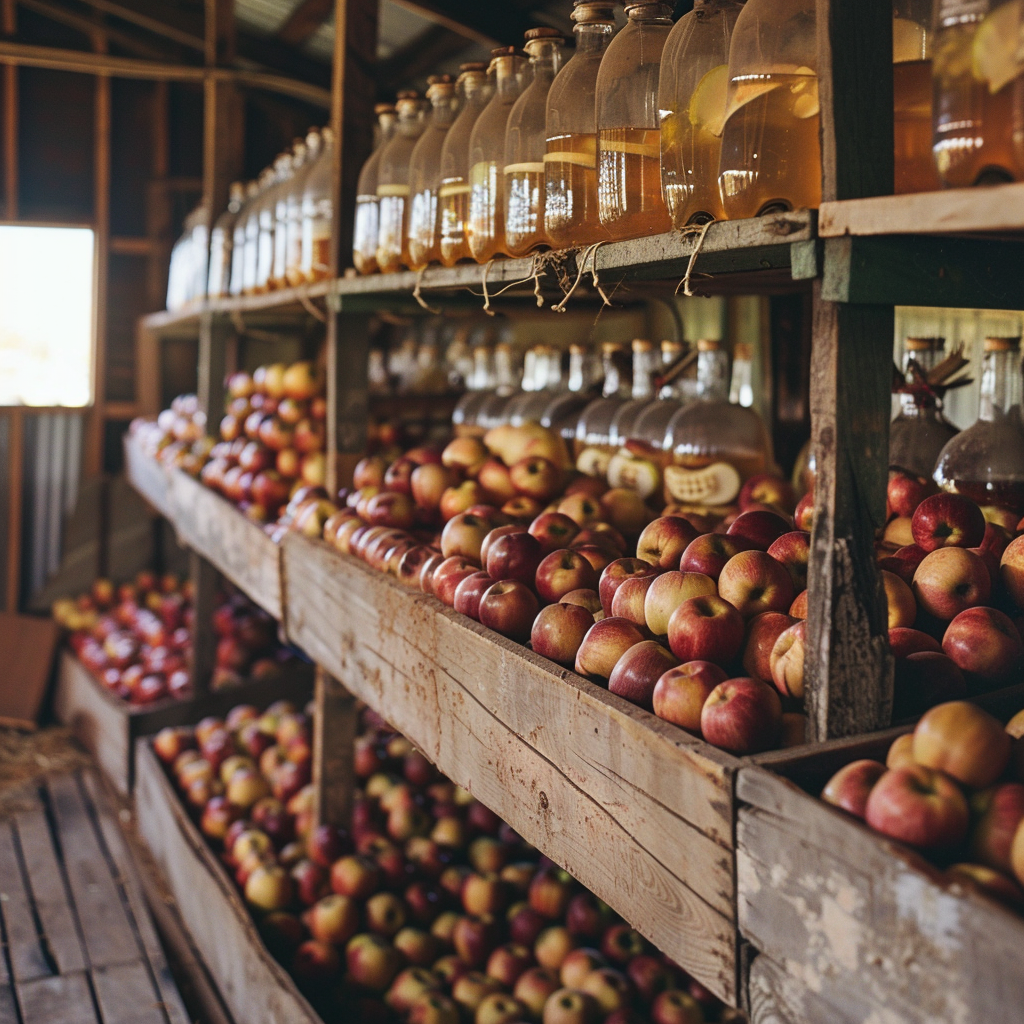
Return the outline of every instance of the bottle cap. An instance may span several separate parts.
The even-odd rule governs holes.
[[[914,352],[931,351],[943,348],[945,339],[941,337],[907,337],[905,344],[906,351]]]
[[[429,86],[449,84],[452,82],[451,76],[447,74],[438,74],[436,75],[432,75],[427,78],[427,82]]]
[[[618,342],[606,342],[602,344],[601,349],[603,355],[611,355],[617,352],[620,352],[624,350],[624,346]]]
[[[1019,348],[1021,339],[1018,335],[1017,337],[986,337],[984,340],[984,352],[994,352],[1013,351]]]
[[[484,62],[469,62],[460,65],[459,70],[461,75],[462,74],[473,72],[487,72],[487,64]]]
[[[551,27],[538,27],[525,31],[525,39],[527,42],[540,39],[546,39],[564,41],[564,36],[558,29]]]
[[[737,343],[734,347],[734,360],[752,361],[752,346],[747,343]]]
[[[606,0],[575,0],[575,6],[570,18],[576,24],[614,23],[614,4]]]
[[[391,103],[379,103],[374,105],[374,112],[377,117],[389,113],[394,113],[396,107]]]
[[[632,350],[634,353],[641,352],[649,352],[653,350],[653,344],[649,340],[643,339],[634,339],[632,343]]]
[[[578,343],[572,343],[569,347],[570,354],[578,355],[586,353],[586,346]]]
[[[697,343],[697,348],[699,352],[706,352],[717,351],[720,347],[720,341],[716,339],[699,339]]]
[[[684,342],[668,339],[663,339],[660,344],[661,349],[663,352],[676,351],[681,351],[684,346]]]
[[[419,94],[414,90],[403,90],[399,92],[398,91],[396,99],[399,101],[408,100],[416,100],[419,98]]]
[[[492,59],[504,57],[510,57],[514,56],[519,57],[523,56],[522,52],[515,46],[505,46],[492,49],[491,54]]]

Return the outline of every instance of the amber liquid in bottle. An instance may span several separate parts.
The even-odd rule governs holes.
[[[597,187],[597,136],[590,134],[566,134],[548,140],[544,163],[546,195],[545,226],[552,244],[557,248],[587,245],[607,237],[599,219]]]
[[[718,185],[718,176],[722,139],[711,132],[705,124],[692,124],[688,109],[665,117],[661,123],[662,143],[665,152],[685,154],[687,173],[678,175],[679,186],[670,186],[666,183],[665,198],[670,217],[674,225],[681,227],[691,223],[704,223],[712,219],[723,219],[725,215]]]
[[[731,219],[748,218],[767,213],[820,206],[821,197],[820,113],[817,76],[812,72],[757,75],[753,81],[739,83],[723,133],[719,181],[726,215]]]
[[[599,139],[599,203],[602,223],[613,238],[625,239],[666,232],[671,229],[671,222],[662,195],[660,129],[620,129],[602,130]]]
[[[932,60],[903,61],[894,65],[894,145],[895,167],[894,192],[899,194],[938,190],[943,186],[936,169],[932,147]]]

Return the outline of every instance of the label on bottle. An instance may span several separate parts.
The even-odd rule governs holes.
[[[610,452],[594,447],[589,447],[581,451],[576,461],[576,470],[588,476],[606,478],[607,473],[611,458]]]
[[[610,486],[631,489],[645,499],[656,492],[661,484],[661,474],[659,468],[650,460],[637,457],[627,450],[623,449],[611,457],[607,470],[607,478]]]
[[[582,152],[558,151],[546,153],[544,159],[544,163],[563,163],[576,165],[591,169],[596,168],[596,155]]]
[[[661,155],[660,143],[655,144],[640,142],[635,142],[601,138],[600,149],[605,152],[616,152],[661,160]]]
[[[709,506],[718,506],[730,503],[737,497],[741,486],[741,478],[736,469],[728,463],[721,462],[699,469],[688,469],[677,466],[668,466],[664,473],[665,487],[672,500],[681,504]]]
[[[543,162],[522,162],[504,166],[504,172],[506,175],[520,173],[529,173],[544,174],[544,166]]]
[[[377,193],[378,197],[406,197],[410,194],[410,189],[408,185],[396,184],[382,184],[378,186]]]
[[[440,186],[438,194],[441,199],[447,198],[453,196],[468,194],[472,191],[471,185],[467,183],[452,183],[450,184],[444,184]]]

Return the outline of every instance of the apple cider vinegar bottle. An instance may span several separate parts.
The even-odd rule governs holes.
[[[507,255],[504,218],[505,214],[505,138],[509,116],[524,87],[524,58],[513,46],[494,49],[491,64],[495,79],[495,92],[473,127],[469,148],[470,188],[469,214],[466,233],[470,253],[480,263],[484,263],[498,255]]]
[[[975,424],[952,438],[941,451],[934,472],[934,480],[944,490],[964,495],[983,507],[992,506],[1008,510],[1019,516],[1024,515],[1024,418],[1021,405],[1022,389],[1020,338],[992,337],[985,339],[979,418]]]
[[[285,248],[285,279],[288,286],[294,287],[303,284],[302,262],[303,204],[308,179],[313,172],[322,153],[322,140],[320,130],[312,129],[306,136],[304,143],[305,154],[302,166],[294,177],[288,194]]]
[[[935,0],[933,55],[934,95],[934,126],[933,147],[939,176],[948,187],[964,187],[1020,180],[1024,175],[1024,124],[1021,120],[1024,60],[1019,41],[1024,18],[1019,0]]]
[[[470,193],[469,143],[474,125],[487,105],[492,93],[487,71],[487,65],[482,63],[469,63],[461,66],[457,87],[461,100],[461,109],[445,138],[440,158],[440,184],[438,194],[440,229],[440,261],[450,268],[463,260],[471,259],[466,232],[469,211]]]
[[[545,182],[546,110],[549,91],[562,63],[564,38],[556,29],[538,28],[527,31],[524,48],[530,61],[529,73],[532,79],[509,114],[506,132],[504,178],[506,249],[512,257],[521,257],[549,243],[545,228]]]
[[[658,109],[658,88],[662,51],[672,27],[671,6],[658,0],[626,0],[627,24],[612,41],[603,57],[597,81],[598,171],[598,200],[600,221],[612,239],[626,239],[667,232],[672,226],[662,194],[660,124]]]
[[[395,108],[392,104],[379,104],[374,108],[378,121],[376,146],[361,170],[358,182],[353,243],[353,259],[356,270],[362,275],[374,273],[378,270],[376,255],[379,233],[379,202],[377,191],[380,162],[383,149],[392,138],[397,119]]]
[[[411,206],[409,217],[408,246],[411,269],[418,270],[440,260],[440,223],[438,205],[438,193],[441,177],[441,154],[445,140],[458,112],[458,98],[455,85],[449,75],[438,75],[428,79],[427,98],[431,105],[431,113],[428,126],[417,143],[410,159],[409,179]]]
[[[586,246],[607,239],[608,234],[601,224],[598,207],[597,170],[596,85],[602,59],[615,32],[613,6],[610,0],[577,0],[572,14],[577,49],[554,80],[548,94],[546,111],[545,192],[545,228],[550,244],[557,249]]]
[[[301,276],[305,282],[313,282],[327,279],[331,275],[330,254],[334,215],[331,183],[334,157],[334,140],[332,128],[324,126],[321,130],[321,153],[306,180],[302,202],[302,251]]]
[[[216,220],[211,234],[209,267],[206,294],[210,297],[221,297],[229,294],[233,259],[233,246],[236,225],[239,219],[245,198],[246,184],[236,181],[230,185],[228,209]]]
[[[408,242],[408,228],[410,205],[409,173],[412,153],[424,130],[423,105],[415,91],[404,91],[399,93],[396,105],[397,123],[394,136],[382,151],[377,189],[379,204],[379,227],[377,253],[377,263],[381,272],[394,272],[410,265]]]
[[[696,0],[693,10],[678,21],[670,34],[663,53],[659,92],[663,192],[673,226],[680,228],[692,223],[701,223],[724,218],[718,176],[729,80],[728,69],[729,49],[732,32],[743,5],[742,0]]]
[[[495,346],[494,359],[495,385],[485,402],[481,406],[477,415],[476,422],[481,435],[490,429],[508,422],[507,409],[510,403],[520,392],[520,379],[529,379],[524,369],[522,374],[518,371],[513,348],[508,342],[500,342]]]
[[[731,219],[754,217],[765,213],[819,207],[821,198],[820,106],[818,92],[815,0],[748,0],[736,22],[730,47],[728,102],[722,138],[719,183],[725,215]]]
[[[604,343],[601,350],[603,375],[602,396],[587,404],[577,423],[573,447],[577,469],[586,475],[605,477],[614,449],[612,442],[612,424],[616,413],[630,399],[632,391],[632,368],[626,347],[618,343]]]
[[[896,0],[893,9],[894,139],[894,193],[899,194],[935,190],[942,188],[932,149],[932,128],[933,110],[931,0]]]
[[[569,366],[566,387],[558,392],[548,403],[540,416],[541,425],[560,434],[569,449],[572,447],[580,414],[595,396],[595,382],[593,378],[591,352],[586,346],[573,343],[569,348]]]

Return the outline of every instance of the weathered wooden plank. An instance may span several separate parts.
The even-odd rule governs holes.
[[[92,973],[92,979],[101,1018],[104,1024],[167,1024],[162,1001],[158,996],[153,979],[146,964],[139,962],[95,969]]]
[[[437,602],[330,550],[326,545],[294,535],[285,539],[286,577],[303,583],[289,588],[289,637],[408,737],[449,776],[468,789],[550,857],[561,864],[710,987],[728,999],[734,996],[735,952],[732,930],[731,777],[736,761],[444,607]]]
[[[339,681],[322,668],[316,670],[313,758],[313,783],[316,793],[316,819],[318,823],[349,827],[354,787],[356,783],[353,754],[358,728],[359,708],[356,700]]]
[[[20,1024],[19,1018],[16,1006],[14,991],[7,983],[0,983],[0,1024]]]
[[[280,549],[257,524],[248,519],[224,499],[183,472],[176,471],[171,474],[172,520],[183,541],[196,552],[204,557],[241,589],[257,604],[278,620],[283,616],[280,569]]]
[[[949,879],[919,856],[879,836],[780,777],[753,766],[739,771],[737,798],[758,803],[740,807],[737,830],[738,915],[742,935],[807,988],[846,1008],[841,1020],[865,1024],[876,1021],[963,1022],[1018,1019],[1024,1003],[1024,974],[1020,969],[1020,950],[1024,941],[1024,919]],[[841,994],[859,993],[853,1003]]]
[[[70,903],[70,897],[57,860],[49,824],[40,806],[32,811],[18,813],[13,820],[27,874],[34,907],[49,952],[55,963],[57,973],[68,974],[85,969],[87,965]]]
[[[189,576],[192,586],[192,598],[193,616],[191,653],[189,666],[193,691],[200,698],[209,692],[212,676],[216,666],[216,653],[218,638],[214,628],[214,615],[220,597],[221,577],[216,568],[199,553],[189,551]]]
[[[127,899],[130,912],[161,999],[168,1024],[188,1024],[189,1019],[149,912],[139,873],[120,827],[115,819],[113,809],[96,773],[88,770],[78,778],[94,811],[102,840],[116,873],[116,877]]]
[[[855,989],[850,991],[830,987],[827,993],[813,991],[765,955],[757,955],[751,964],[746,989],[746,1005],[750,1024],[806,1024],[810,1022],[827,1022],[833,1024],[869,1024],[871,1008],[865,1006],[862,993]],[[891,1008],[884,1019],[886,1024],[900,1024],[901,1020],[896,1011]]]
[[[137,961],[142,952],[122,897],[113,878],[86,806],[73,776],[60,776],[48,780],[50,799],[57,828],[57,837],[78,919],[82,923],[84,940],[90,966],[94,969]]]
[[[0,822],[0,907],[12,975],[16,983],[27,982],[54,974],[39,938],[34,918],[30,892],[23,874],[17,846],[17,836],[10,822]]]
[[[137,439],[129,433],[124,436],[125,473],[132,485],[147,502],[160,514],[166,516],[170,515],[169,494],[170,483],[168,471],[156,460],[144,454]]]
[[[23,1024],[102,1024],[96,1013],[85,973],[74,974],[43,978],[17,985],[16,990]]]
[[[233,1017],[248,1024],[323,1024],[299,992],[289,975],[268,953],[235,886],[190,819],[145,740],[140,740],[137,754],[138,778],[136,793],[136,812],[140,831],[161,870],[176,901],[180,915]]]

